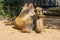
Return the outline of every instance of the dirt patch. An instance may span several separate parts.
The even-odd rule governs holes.
[[[44,33],[39,33],[39,34],[34,32],[30,33],[22,33],[17,30],[12,28],[14,26],[10,25],[12,26],[7,25],[9,26],[5,25],[6,24],[2,22],[6,22],[6,20],[2,20],[1,22],[0,20],[0,40],[60,40],[60,30],[54,29],[44,29],[47,31]]]

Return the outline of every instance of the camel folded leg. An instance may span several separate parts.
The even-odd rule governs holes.
[[[24,33],[28,33],[32,32],[33,28],[33,24],[32,23],[27,25],[26,26],[26,27],[22,29],[23,34]]]

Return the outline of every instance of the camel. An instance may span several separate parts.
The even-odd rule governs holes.
[[[21,29],[23,32],[27,32],[27,31],[25,31],[27,27],[30,25],[31,28],[30,29],[32,30],[33,29],[33,27],[31,27],[31,24],[33,26],[33,16],[35,15],[34,8],[32,4],[29,4],[29,9],[28,9],[28,7],[26,7],[27,8],[26,10],[23,8],[19,16],[16,17],[15,21],[14,20],[15,28]],[[27,4],[25,4],[25,7]],[[26,12],[27,9],[27,12]],[[28,10],[30,10],[28,11]],[[26,12],[26,13],[25,12]],[[29,32],[29,31],[28,32]]]
[[[42,8],[40,8],[38,7],[38,8],[36,8],[37,12],[35,13],[34,11],[35,11],[35,8],[34,8],[32,3],[29,4],[29,6],[27,4],[25,4],[25,7],[23,7],[22,11],[21,11],[20,15],[16,17],[15,21],[14,20],[15,28],[17,28],[21,30],[21,32],[27,32],[30,33],[33,29],[34,28],[34,25],[33,22],[38,22],[36,23],[37,26],[36,26],[36,30],[35,30],[37,33],[40,33],[40,31],[44,31],[44,29],[43,29],[43,19],[40,17],[40,18],[37,18],[37,16],[39,17],[39,15],[42,15],[43,12],[42,12]],[[34,15],[36,18],[34,18]],[[32,21],[35,20],[35,21]],[[25,7],[27,7],[25,8]],[[36,16],[36,15],[38,15]]]
[[[45,32],[43,20],[44,20],[43,16],[44,18],[43,11],[44,9],[40,7],[38,7],[36,8],[37,12],[36,11],[37,15],[37,28],[36,26],[37,30],[35,31],[39,33],[41,30],[41,32]]]

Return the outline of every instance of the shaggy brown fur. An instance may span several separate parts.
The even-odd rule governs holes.
[[[27,12],[26,15],[24,11],[26,11],[25,9],[23,12],[23,9],[20,15],[18,16],[17,17],[14,22],[15,26],[15,28],[21,29],[22,30],[26,28],[26,26],[34,22],[33,21],[33,20],[31,16],[34,16],[35,15],[34,10],[29,8],[28,10],[27,8]],[[30,6],[31,8],[31,3]],[[29,13],[28,11],[29,9]],[[31,27],[31,29],[32,29],[32,28]]]
[[[33,25],[31,26],[32,25],[29,25],[33,23],[33,19],[36,20],[35,23],[37,20],[37,22],[36,26],[37,24],[36,29],[35,31],[39,33],[40,31],[44,31],[43,26],[43,19],[41,18],[37,19],[39,18],[36,19],[35,19],[31,16],[34,16],[35,14],[33,5],[30,3],[29,5],[29,9],[24,10],[26,9],[24,8],[23,7],[24,11],[22,10],[21,14],[18,16],[17,17],[14,22],[15,26],[15,28],[21,29],[23,33],[24,32],[30,32],[25,30],[27,29],[25,28],[30,28],[29,31],[31,29],[32,31],[33,27]],[[38,9],[40,8],[38,6],[37,11],[38,15],[37,15],[39,17],[38,14],[39,15],[43,13],[42,10],[42,8]],[[27,11],[26,13],[24,12]],[[29,11],[28,12],[28,10],[29,10]],[[38,13],[38,12],[39,12],[40,13]],[[28,26],[27,27],[27,25],[28,25]]]
[[[36,26],[37,30],[35,31],[39,33],[41,30],[41,32],[45,32],[44,27],[43,23],[44,24],[43,22],[44,18],[42,17],[44,17],[43,13],[43,9],[39,7],[36,8],[37,12],[37,17],[38,15],[37,22],[37,28]]]

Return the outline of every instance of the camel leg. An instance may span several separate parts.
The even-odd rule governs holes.
[[[22,29],[23,34],[24,33],[28,33],[32,32],[33,26],[32,22],[31,24],[26,25],[26,27]]]

